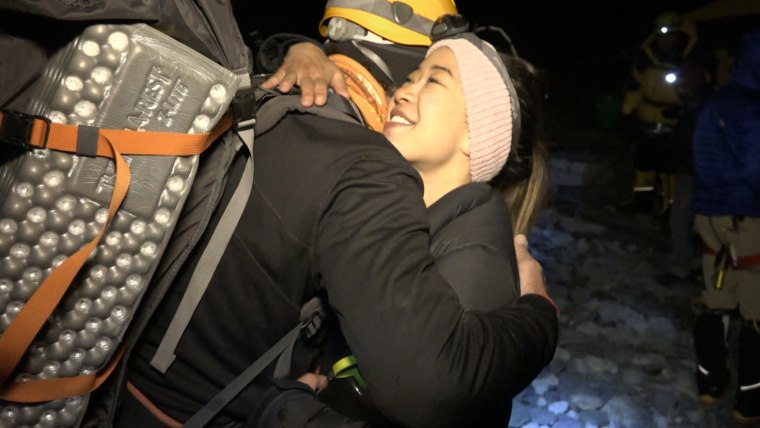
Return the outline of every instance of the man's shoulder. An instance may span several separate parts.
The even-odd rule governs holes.
[[[321,198],[333,191],[338,183],[360,180],[402,180],[415,188],[419,186],[418,175],[411,166],[389,142],[380,134],[360,126],[342,121],[308,114],[287,114],[278,124],[265,134],[256,137],[254,144],[255,177],[262,190],[272,189],[301,195],[305,198]]]
[[[357,158],[385,158],[391,161],[406,163],[399,153],[382,134],[372,131],[359,124],[313,114],[292,112],[285,115],[271,130],[257,138],[257,142],[269,150],[280,152],[286,151],[292,156],[305,156],[316,162],[325,162],[331,160]]]

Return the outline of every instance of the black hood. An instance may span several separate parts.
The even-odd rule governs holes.
[[[388,44],[376,43],[360,40],[348,40],[346,41],[329,41],[325,43],[325,47],[327,55],[336,54],[343,54],[362,64],[384,88],[396,88],[404,82],[409,73],[413,71],[424,58],[428,47],[418,46],[407,46],[395,44]]]

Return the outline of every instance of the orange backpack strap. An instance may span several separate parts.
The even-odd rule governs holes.
[[[33,379],[22,382],[10,383],[4,387],[0,393],[0,399],[20,403],[34,403],[55,400],[64,397],[80,396],[91,392],[98,388],[110,375],[118,364],[124,352],[124,346],[122,345],[104,368],[98,373],[93,373],[71,377],[43,379]]]
[[[44,118],[17,112],[0,111],[0,141],[25,148],[50,149],[91,156],[103,156],[115,160],[116,176],[107,219],[96,236],[52,271],[16,316],[0,338],[0,385],[4,385],[0,398],[16,401],[24,401],[7,395],[19,396],[29,401],[42,401],[74,395],[79,395],[94,390],[105,378],[101,380],[95,375],[28,381],[30,387],[17,383],[6,384],[25,352],[63,297],[79,271],[95,248],[128,192],[131,174],[122,154],[187,156],[200,154],[233,124],[231,115],[225,116],[210,134],[186,134],[159,132],[101,129],[81,126],[54,124]],[[101,373],[106,376],[111,371],[105,370]],[[119,358],[112,358],[112,365]]]
[[[13,111],[0,111],[0,141],[27,149],[48,149],[86,156],[100,156],[112,158],[111,145],[120,153],[127,155],[158,155],[187,156],[199,154],[207,148],[224,132],[232,125],[232,114],[225,115],[211,132],[202,134],[104,129],[94,127],[70,125],[52,123],[46,118]]]

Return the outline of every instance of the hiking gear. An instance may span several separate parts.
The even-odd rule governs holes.
[[[186,227],[169,240],[172,230],[184,222],[179,214],[199,177],[208,195],[207,179],[198,172],[198,154],[205,149],[210,164],[229,147],[231,132],[225,132],[225,141],[208,132],[235,95],[237,114],[246,111],[245,87],[249,83],[250,53],[233,22],[230,5],[220,1],[187,7],[187,2],[162,2],[160,6],[129,4],[132,22],[150,22],[154,25],[113,26],[108,19],[123,19],[123,2],[113,1],[98,9],[54,2],[3,2],[4,18],[29,17],[58,30],[51,33],[79,35],[76,42],[56,55],[35,86],[18,85],[7,104],[19,109],[32,108],[24,113],[4,111],[2,136],[17,146],[29,136],[25,149],[35,145],[48,148],[30,153],[5,150],[0,195],[29,199],[42,207],[54,202],[56,211],[48,211],[46,225],[56,228],[42,236],[26,257],[25,247],[15,246],[14,253],[21,256],[16,264],[37,263],[61,253],[42,274],[25,275],[25,281],[76,275],[76,263],[87,263],[94,267],[81,273],[47,324],[50,330],[41,346],[33,346],[26,368],[42,364],[44,376],[64,376],[45,380],[55,387],[42,387],[45,393],[69,396],[62,408],[61,399],[20,410],[18,403],[0,402],[5,414],[17,418],[13,423],[36,424],[36,418],[54,419],[62,426],[99,426],[110,424],[122,385],[121,374],[95,395],[80,395],[83,382],[76,388],[57,386],[69,382],[68,373],[88,373],[77,378],[95,378],[96,365],[109,362],[88,390],[96,387],[113,365],[120,374],[134,343],[168,284],[147,286],[151,276],[161,278],[188,249]],[[204,55],[227,66],[224,83],[237,82],[212,88],[204,83],[222,68]],[[17,236],[33,239],[27,226],[22,222],[3,222],[6,234],[15,229]],[[44,186],[16,185],[13,193],[3,193],[15,180],[39,180]],[[82,31],[82,23],[52,20],[45,17],[105,22]],[[45,312],[34,310],[33,301],[41,301],[43,284],[25,307],[39,316]],[[41,350],[49,359],[72,353],[61,365],[40,359]],[[154,28],[161,29],[203,54],[201,55],[159,33]],[[222,133],[233,123],[228,115],[216,130]],[[28,386],[3,388],[7,398]],[[108,227],[112,229],[92,255],[99,236]],[[108,156],[115,159],[116,169],[105,159],[91,159],[85,156]],[[61,329],[67,325],[83,329],[79,335]],[[87,242],[93,240],[63,262],[65,256]],[[37,400],[47,397],[38,394],[19,398]],[[132,87],[121,77],[126,74],[137,84]],[[193,201],[190,211],[206,206]],[[194,217],[192,225],[202,228],[203,222]],[[59,123],[75,119],[79,127]],[[67,177],[60,173],[70,168],[76,173]],[[40,219],[44,211],[34,210],[33,218]],[[91,349],[69,348],[72,342]],[[31,32],[20,37],[35,38],[39,34]],[[0,339],[15,337],[7,330]],[[57,198],[60,191],[74,194]],[[122,287],[112,286],[112,281],[121,281]],[[76,158],[61,151],[76,153]]]
[[[666,11],[657,16],[654,23],[655,27],[655,31],[665,32],[670,31],[676,30],[685,22],[682,16],[676,12],[672,11]],[[667,31],[661,31],[664,27]]]
[[[272,362],[279,356],[274,375],[275,379],[286,379],[290,372],[291,359],[294,345],[299,338],[306,339],[312,338],[320,328],[322,321],[326,315],[326,309],[318,297],[314,297],[301,308],[301,323],[294,328],[229,384],[202,408],[182,425],[187,428],[202,428],[207,424],[246,387]]]
[[[455,56],[465,102],[469,140],[470,174],[474,182],[486,182],[496,176],[503,167],[510,153],[511,143],[519,138],[519,102],[511,79],[497,52],[490,43],[480,39],[472,33],[465,33],[456,37],[438,41],[428,50],[428,56],[437,49],[444,47],[449,48]]]
[[[351,355],[336,362],[332,370],[333,375],[329,380],[326,388],[319,393],[319,399],[335,410],[355,420],[365,421],[372,427],[390,427],[397,426],[380,412],[359,371],[355,357]]]
[[[667,11],[662,13],[655,18],[653,30],[649,36],[642,45],[642,49],[647,55],[650,60],[656,65],[661,65],[668,62],[674,62],[673,54],[678,55],[678,59],[684,59],[691,53],[695,46],[698,38],[697,29],[694,23],[675,12],[671,11]],[[654,46],[658,37],[671,37],[674,32],[682,40],[678,45],[676,52],[666,52],[671,55],[667,58],[660,58],[665,54],[659,50]]]
[[[230,119],[220,121],[241,81],[239,77],[146,24],[91,26],[54,56],[34,88],[26,113],[7,111],[0,113],[0,141],[28,151],[4,166],[10,172],[4,185],[11,189],[0,208],[6,250],[13,262],[3,270],[6,304],[0,344],[0,383],[4,384],[0,397],[7,402],[37,403],[63,399],[78,403],[62,414],[56,402],[24,407],[35,411],[19,411],[12,424],[36,424],[36,418],[61,419],[64,426],[82,417],[89,394],[106,380],[124,352],[120,343],[153,274],[181,210],[197,169],[197,156],[230,127]],[[7,409],[25,406],[2,404]],[[158,179],[167,187],[154,186]],[[209,134],[218,121],[222,125]],[[122,155],[130,155],[129,164]]]
[[[737,370],[737,389],[734,407],[734,419],[737,424],[760,424],[760,325],[758,320],[743,320],[739,335],[738,359]]]
[[[723,284],[725,277],[727,271],[731,265],[731,258],[728,247],[726,245],[722,245],[720,249],[717,253],[714,261],[714,265],[713,284],[716,290],[720,290],[723,288]]]
[[[387,115],[387,103],[384,89],[374,80],[367,79],[365,76],[370,76],[369,71],[356,61],[344,55],[336,54],[329,57],[345,75],[350,98],[359,110],[367,125],[371,129],[378,132],[382,132]]]
[[[707,309],[702,307],[697,315],[694,330],[694,342],[697,359],[697,369],[695,373],[700,401],[706,405],[713,405],[722,395],[729,380],[729,373],[726,366],[727,355],[726,338],[727,327],[723,319],[727,312]]]
[[[153,367],[165,374],[175,359],[174,352],[214,273],[221,257],[247,203],[252,184],[243,179],[238,186],[215,229],[200,258],[195,271],[171,322],[151,362]],[[290,373],[291,359],[294,345],[298,339],[308,340],[317,333],[325,316],[325,310],[319,298],[313,298],[302,307],[301,322],[230,383],[184,424],[188,428],[205,426],[273,361],[278,358],[274,373],[274,379],[285,379]],[[297,111],[343,121],[363,126],[360,115],[351,104],[334,94],[329,95],[326,106],[305,108],[301,105],[299,95],[281,95],[272,91],[257,90],[256,134],[266,133],[288,114]],[[245,192],[237,194],[241,188]]]
[[[386,44],[360,40],[351,40],[347,41],[325,41],[325,53],[329,56],[339,54],[346,56],[359,63],[370,72],[373,80],[377,80],[377,84],[388,90],[394,90],[402,84],[410,73],[415,69],[424,58],[427,48],[420,46],[408,46],[393,44]]]
[[[343,40],[366,36],[366,30],[390,41],[403,45],[431,46],[430,36],[435,20],[444,15],[457,14],[456,6],[452,0],[412,0],[398,1],[376,0],[328,0],[323,17],[319,25],[320,35],[336,40]]]
[[[719,250],[716,251],[705,244],[703,244],[703,254],[716,255],[715,269],[717,269],[719,265],[721,266],[726,265],[722,268],[726,270],[729,268],[733,270],[743,270],[754,269],[760,267],[760,254],[755,254],[743,256],[737,256],[734,248],[732,252],[730,246],[721,246]],[[719,264],[718,262],[719,257],[723,261]]]
[[[470,31],[470,25],[468,20],[461,15],[456,14],[454,15],[443,15],[436,20],[431,31],[431,38],[434,43],[442,39],[448,38],[466,32]],[[502,30],[502,34],[506,35]]]

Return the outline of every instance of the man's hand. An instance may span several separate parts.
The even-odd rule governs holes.
[[[547,299],[554,305],[554,303],[550,297],[547,290],[542,268],[539,262],[532,256],[528,250],[528,242],[526,236],[522,234],[517,234],[514,239],[515,249],[520,281],[520,289],[521,295],[532,294],[537,294]]]
[[[290,46],[282,64],[274,74],[261,84],[261,88],[270,89],[277,87],[281,92],[288,93],[293,86],[299,86],[301,90],[301,104],[305,107],[309,107],[315,104],[319,106],[324,105],[327,98],[328,86],[333,88],[336,93],[348,98],[348,92],[344,76],[338,67],[331,61],[327,57],[323,50],[318,46],[309,42],[302,42]]]

